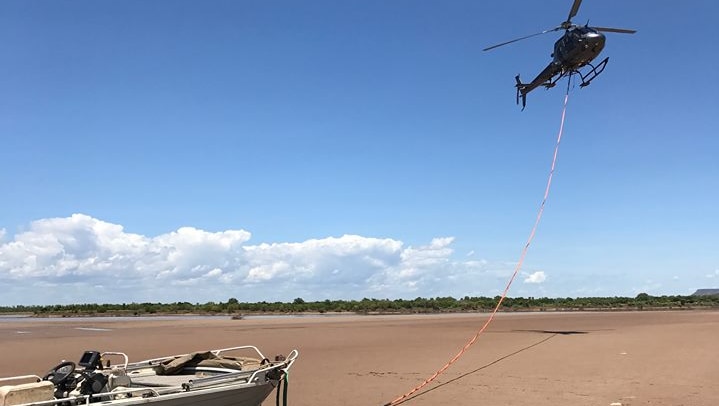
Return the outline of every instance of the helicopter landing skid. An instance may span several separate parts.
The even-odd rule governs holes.
[[[595,66],[591,64],[587,64],[593,68],[583,75],[580,71],[575,71],[581,78],[582,82],[579,88],[588,86],[592,80],[602,73],[608,63],[609,57],[607,57]]]

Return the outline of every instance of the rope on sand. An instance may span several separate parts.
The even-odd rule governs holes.
[[[412,395],[426,386],[433,381],[453,364],[476,342],[479,337],[487,328],[493,320],[501,305],[505,299],[512,284],[522,266],[529,247],[534,238],[543,213],[546,202],[548,198],[554,172],[557,160],[558,152],[563,132],[569,94],[569,79],[563,107],[560,126],[556,142],[551,166],[543,198],[536,219],[526,243],[523,248],[519,259],[513,273],[496,305],[487,320],[481,328],[465,345],[454,357],[432,375],[419,385],[403,395],[384,405],[385,406],[394,406],[404,402]]]

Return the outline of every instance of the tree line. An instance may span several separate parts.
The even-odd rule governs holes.
[[[29,305],[0,306],[0,313],[11,314],[31,314],[39,317],[50,316],[135,316],[196,314],[203,315],[285,314],[308,313],[346,313],[367,314],[386,313],[393,314],[460,312],[487,312],[494,309],[500,297],[474,297],[466,296],[462,298],[445,297],[405,299],[378,299],[306,301],[299,297],[290,302],[242,302],[234,297],[225,302],[192,303],[188,302],[160,303],[85,304]],[[621,310],[683,310],[719,308],[719,295],[707,296],[653,296],[645,293],[641,293],[635,297],[597,297],[563,298],[507,297],[502,303],[500,311],[598,311]]]

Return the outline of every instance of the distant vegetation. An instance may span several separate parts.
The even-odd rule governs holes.
[[[289,303],[279,302],[241,302],[235,298],[231,298],[226,302],[188,303],[190,302],[162,303],[84,304],[33,306],[0,306],[0,313],[11,314],[30,314],[39,317],[100,316],[133,316],[193,314],[214,315],[320,313],[336,312],[343,313],[374,314],[382,313],[397,314],[454,312],[487,312],[493,309],[500,297],[465,297],[458,300],[452,297],[418,298],[409,300],[397,299],[328,300],[311,302],[298,298]],[[603,311],[626,310],[670,310],[719,309],[719,295],[693,296],[653,296],[643,293],[633,297],[539,298],[530,297],[505,298],[500,311]]]

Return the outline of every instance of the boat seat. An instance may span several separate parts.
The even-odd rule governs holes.
[[[0,386],[0,406],[10,406],[33,402],[54,400],[54,385],[49,381],[41,381],[39,382],[28,383],[16,385]]]

